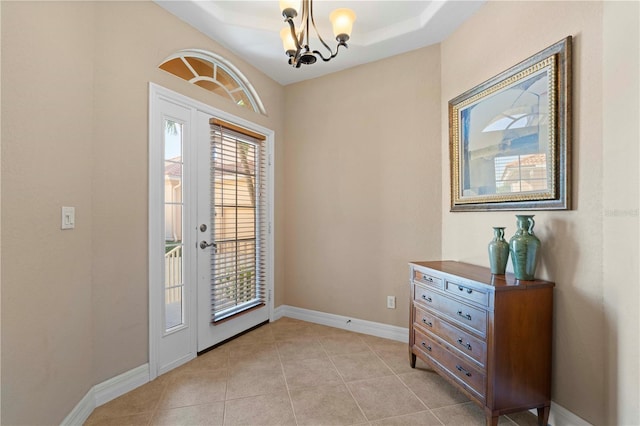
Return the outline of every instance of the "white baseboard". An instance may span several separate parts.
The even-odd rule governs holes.
[[[196,358],[197,354],[192,352],[181,358],[177,360],[158,368],[158,372],[156,377],[166,373],[192,360]]]
[[[104,404],[144,384],[149,382],[149,364],[145,364],[140,366],[94,386],[93,388],[95,397],[96,407]]]
[[[67,426],[71,426],[82,425],[92,413],[95,408],[108,402],[148,382],[149,382],[149,364],[145,364],[140,366],[93,386],[63,421],[60,425]]]
[[[363,320],[285,305],[281,305],[274,310],[273,321],[285,317],[286,317],[338,328],[389,339],[396,340],[401,342],[408,343],[408,328],[393,326],[386,324]],[[590,426],[592,425],[581,418],[558,404],[552,402],[550,411],[549,422],[550,426]],[[536,409],[530,411],[537,416]]]
[[[278,319],[284,316],[305,321],[333,327],[356,332],[399,341],[404,343],[408,343],[409,330],[406,328],[343,316],[316,311],[285,305],[281,305],[275,309],[274,315],[274,319]]]
[[[95,399],[92,387],[87,393],[61,423],[62,426],[72,426],[83,425],[88,418],[96,407],[95,403]]]

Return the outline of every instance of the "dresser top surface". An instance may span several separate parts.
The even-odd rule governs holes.
[[[555,283],[538,279],[530,280],[517,280],[513,274],[497,275],[492,274],[489,268],[456,261],[414,261],[409,263],[411,264],[426,268],[456,277],[460,277],[469,280],[494,287],[496,290],[505,289],[521,289],[539,287],[553,287]]]

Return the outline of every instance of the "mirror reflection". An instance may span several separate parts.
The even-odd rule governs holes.
[[[459,117],[462,154],[461,192],[463,197],[469,197],[497,194],[526,193],[536,193],[550,191],[551,173],[552,167],[546,167],[550,161],[550,100],[549,93],[550,83],[549,72],[551,68],[547,67],[506,88],[467,106],[460,110]]]

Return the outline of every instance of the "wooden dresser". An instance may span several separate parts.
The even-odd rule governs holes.
[[[540,280],[524,281],[516,280],[513,275],[492,275],[488,268],[452,261],[410,262],[411,304],[409,349],[411,366],[415,368],[416,357],[420,358],[484,409],[487,425],[497,425],[499,415],[536,408],[538,413],[538,425],[547,426],[550,408],[553,293],[554,283]]]

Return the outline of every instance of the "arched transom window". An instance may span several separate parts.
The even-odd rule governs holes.
[[[218,55],[204,50],[192,49],[179,51],[167,58],[159,67],[164,70],[192,83],[232,101],[238,105],[266,115],[265,109],[255,90],[243,74],[229,61]]]

